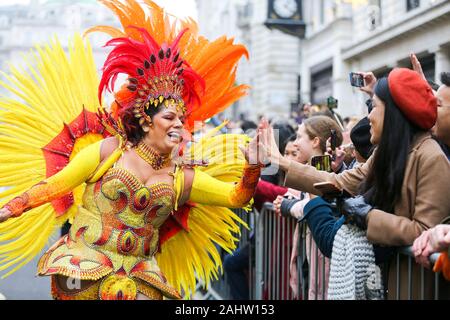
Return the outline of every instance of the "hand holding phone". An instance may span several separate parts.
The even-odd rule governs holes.
[[[321,156],[315,156],[311,158],[311,165],[315,167],[317,170],[330,172],[332,171],[331,166],[331,162],[332,160],[330,155],[325,155]]]
[[[331,132],[330,140],[331,148],[332,152],[334,153],[336,149],[337,145],[337,135],[336,130],[332,129]]]
[[[361,74],[352,72],[349,74],[351,86],[360,88],[365,86],[364,80],[364,76]]]
[[[371,72],[360,72],[362,73],[358,73],[363,77],[363,81],[364,85],[361,87],[360,88],[361,91],[366,93],[372,98],[373,98],[375,85],[376,85],[377,79],[373,73]]]

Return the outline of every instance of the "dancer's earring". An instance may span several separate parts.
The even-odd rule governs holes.
[[[142,130],[146,133],[148,133],[153,126],[153,124],[151,121],[150,123],[144,120],[145,119],[140,119],[139,123],[140,123]]]

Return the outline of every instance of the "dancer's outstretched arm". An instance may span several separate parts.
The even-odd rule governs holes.
[[[66,167],[54,175],[38,183],[22,194],[14,198],[3,207],[10,211],[11,217],[18,217],[24,212],[32,208],[37,207],[60,197],[66,194],[87,180],[93,174],[100,163],[100,154],[101,140],[82,149]]]

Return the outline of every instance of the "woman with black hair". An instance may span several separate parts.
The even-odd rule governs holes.
[[[371,142],[378,147],[370,159],[363,166],[337,174],[318,171],[315,168],[284,159],[273,146],[270,136],[272,130],[266,121],[260,126],[267,129],[262,141],[266,153],[272,164],[278,165],[286,174],[285,186],[320,195],[314,184],[321,182],[331,182],[341,189],[348,191],[354,197],[346,201],[346,213],[360,227],[367,230],[367,238],[371,243],[386,246],[404,246],[411,245],[421,232],[440,223],[450,212],[450,199],[444,190],[450,190],[450,164],[437,143],[433,140],[429,131],[436,122],[437,110],[436,99],[426,81],[417,72],[400,68],[392,71],[387,78],[380,79],[378,83],[372,74],[365,74],[366,90],[373,93],[373,109],[369,115],[371,130]],[[390,265],[390,271],[388,297],[394,298],[396,280],[392,273],[395,269],[394,263]],[[413,283],[413,298],[419,298],[420,272],[414,272]],[[406,288],[407,282],[407,260],[401,262],[401,284]],[[401,290],[399,298],[407,298],[406,290]]]

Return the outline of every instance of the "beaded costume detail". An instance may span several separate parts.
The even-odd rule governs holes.
[[[159,290],[168,298],[180,298],[179,294],[167,283],[166,279],[157,266],[154,256],[158,249],[159,241],[159,228],[171,213],[173,208],[175,195],[172,187],[166,183],[159,183],[148,186],[143,185],[132,173],[119,167],[109,169],[102,179],[94,183],[88,184],[83,198],[83,204],[73,223],[70,234],[64,237],[44,254],[40,261],[38,273],[42,275],[50,275],[59,274],[67,277],[71,276],[83,280],[96,280],[101,279],[102,283],[99,287],[99,294],[101,299],[115,299],[135,297],[137,288],[135,281],[139,279],[142,284]]]
[[[163,156],[158,154],[154,149],[147,145],[142,141],[137,144],[137,145],[134,149],[137,154],[145,161],[150,165],[151,165],[154,170],[159,170],[168,165],[171,161],[170,157],[168,156]]]
[[[239,225],[247,227],[246,223],[228,208],[248,208],[261,170],[247,165],[244,156],[238,147],[249,143],[249,138],[243,135],[217,135],[217,128],[194,144],[186,144],[194,132],[196,122],[208,120],[248,93],[248,85],[236,85],[236,69],[241,57],[249,57],[245,47],[224,36],[211,41],[199,34],[197,24],[191,19],[182,20],[170,15],[150,0],[99,0],[117,16],[122,27],[96,26],[86,32],[105,32],[113,38],[107,43],[111,50],[100,81],[88,39],[76,36],[67,49],[56,40],[47,45],[38,46],[26,60],[27,69],[12,67],[0,85],[7,94],[0,98],[0,184],[6,188],[0,192],[0,207],[9,208],[14,216],[0,224],[0,277],[10,276],[42,251],[51,236],[68,220],[72,224],[70,234],[58,240],[43,256],[38,265],[38,275],[52,276],[52,293],[56,299],[136,299],[140,293],[154,299],[165,298],[193,297],[199,281],[207,286],[223,272],[220,248],[231,254],[236,248],[240,233]],[[173,174],[173,186],[163,182],[146,187],[133,173],[113,166],[129,147],[125,130],[133,131],[146,120],[146,109],[174,103],[185,112],[184,128],[186,133],[178,156],[192,153],[191,163],[180,162]],[[102,140],[111,135],[118,139],[118,146],[106,159],[102,157]],[[64,288],[65,278],[83,282],[79,289]],[[119,90],[114,90],[118,74],[129,76]],[[109,107],[101,102],[108,91],[116,100]]]

